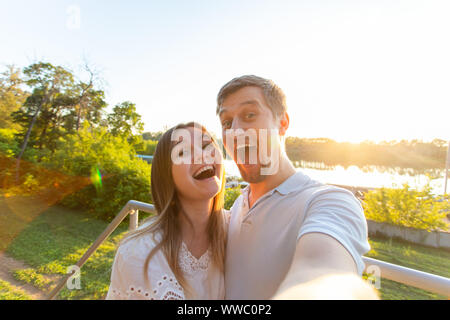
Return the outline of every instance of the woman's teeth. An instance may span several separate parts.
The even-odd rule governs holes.
[[[215,172],[214,168],[212,165],[208,165],[201,168],[194,174],[194,178],[197,179],[202,179],[209,178],[213,176]]]

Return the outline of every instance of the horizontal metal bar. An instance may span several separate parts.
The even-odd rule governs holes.
[[[446,296],[448,298],[450,298],[450,279],[445,277],[440,276],[424,272],[393,264],[367,257],[363,257],[363,260],[366,266],[365,271],[371,266],[376,265],[380,270],[380,277],[391,280],[422,289],[428,291]]]
[[[156,213],[156,211],[154,207],[154,205],[147,203],[134,200],[130,200],[127,204],[128,205],[134,210],[145,211],[143,212],[152,213]]]

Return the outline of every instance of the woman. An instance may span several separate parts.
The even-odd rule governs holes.
[[[221,152],[217,144],[205,128],[192,122],[172,127],[159,140],[152,162],[151,179],[152,196],[157,215],[149,218],[137,230],[127,234],[120,244],[114,260],[111,277],[111,283],[106,299],[223,299],[225,294],[223,274],[227,222],[223,210],[225,183]]]

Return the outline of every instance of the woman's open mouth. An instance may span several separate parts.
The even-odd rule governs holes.
[[[215,176],[215,169],[213,165],[207,165],[202,167],[198,170],[197,170],[193,176],[196,180],[204,180],[212,177]]]

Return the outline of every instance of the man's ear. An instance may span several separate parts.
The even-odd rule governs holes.
[[[287,112],[284,112],[279,118],[278,120],[279,124],[279,132],[280,136],[284,136],[285,135],[287,130],[289,126],[289,117]]]

